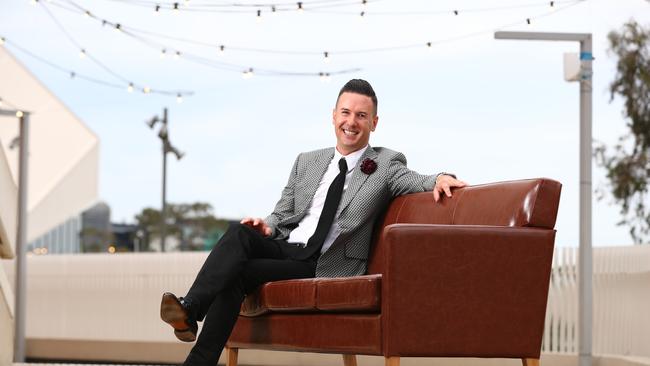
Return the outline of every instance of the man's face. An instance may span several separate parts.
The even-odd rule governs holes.
[[[378,120],[378,116],[376,116],[373,103],[370,97],[356,93],[344,92],[340,96],[333,112],[333,123],[337,140],[337,148],[340,153],[345,155],[358,150],[364,147],[368,144],[370,133],[375,130]]]

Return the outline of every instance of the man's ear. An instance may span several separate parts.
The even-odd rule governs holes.
[[[335,119],[336,111],[336,107],[335,107],[332,112],[332,124],[335,125]]]
[[[371,127],[371,131],[373,131],[374,132],[378,123],[379,117],[376,115],[373,119],[371,123],[372,124]]]

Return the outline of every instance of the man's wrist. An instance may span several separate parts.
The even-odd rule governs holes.
[[[449,176],[450,176],[455,179],[456,179],[456,175],[451,173],[443,172],[441,172],[437,174],[435,179],[435,183],[437,186],[439,178],[444,175]]]

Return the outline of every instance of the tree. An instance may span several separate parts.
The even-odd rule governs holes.
[[[214,243],[226,231],[228,224],[228,220],[218,219],[213,215],[213,210],[211,204],[200,202],[196,202],[189,204],[171,204],[167,205],[167,220],[166,233],[170,236],[176,236],[179,240],[181,244],[181,250],[199,250],[211,247]],[[146,247],[151,236],[160,237],[161,211],[151,208],[145,208],[135,218],[139,226],[145,231]]]
[[[597,163],[606,169],[608,184],[615,202],[621,206],[622,220],[617,224],[629,226],[629,231],[635,243],[641,243],[650,239],[650,203],[647,199],[650,179],[650,30],[642,27],[635,20],[630,20],[618,31],[611,31],[608,36],[610,51],[617,59],[617,69],[614,81],[610,85],[610,102],[616,97],[622,98],[624,102],[623,115],[626,119],[630,131],[621,137],[611,153],[603,144],[594,149]]]

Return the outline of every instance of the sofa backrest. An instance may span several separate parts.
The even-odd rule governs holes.
[[[561,183],[550,179],[539,178],[533,179],[501,182],[471,186],[453,190],[451,199],[446,197],[436,203],[431,192],[411,194],[399,197],[392,201],[378,229],[374,245],[369,257],[368,274],[382,273],[383,253],[383,246],[381,231],[385,226],[398,223],[457,225],[479,225],[525,227],[534,227],[553,230],[555,224],[559,202]]]

